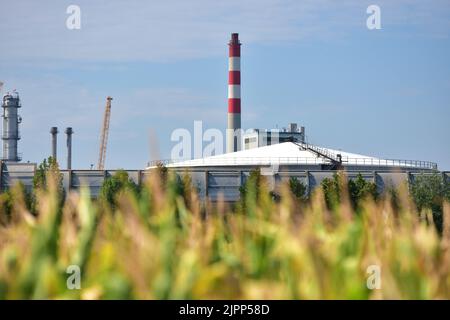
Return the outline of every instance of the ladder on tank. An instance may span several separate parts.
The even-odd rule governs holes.
[[[314,153],[317,157],[321,157],[330,161],[331,166],[330,169],[333,170],[337,170],[342,168],[342,158],[340,154],[336,154],[332,152],[328,149],[319,147],[305,142],[293,142],[297,145],[301,148],[301,149],[310,151]]]

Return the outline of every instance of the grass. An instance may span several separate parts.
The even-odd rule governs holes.
[[[130,190],[117,193],[114,207],[100,201],[93,201],[85,189],[80,194],[69,193],[62,207],[57,186],[51,179],[45,191],[39,191],[36,197],[36,214],[30,213],[22,190],[13,191],[13,202],[0,201],[0,299],[450,299],[450,204],[444,203],[444,229],[441,237],[433,225],[430,211],[418,212],[405,191],[400,190],[397,206],[388,196],[376,202],[370,199],[361,202],[357,213],[344,193],[340,205],[329,209],[319,188],[307,203],[291,194],[288,184],[281,189],[279,201],[274,201],[263,185],[259,188],[247,188],[245,206],[231,206],[221,201],[214,204],[200,202],[194,188],[185,188],[181,195],[173,177],[164,185],[155,173],[138,195]],[[78,266],[81,272],[81,290],[71,290],[67,288],[68,268],[71,264]],[[379,266],[381,271],[381,288],[373,290],[367,288],[368,268],[371,264]]]

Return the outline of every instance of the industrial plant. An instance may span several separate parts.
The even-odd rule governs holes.
[[[151,162],[147,168],[128,170],[130,178],[139,184],[149,175],[149,171],[162,163],[169,169],[181,175],[189,173],[202,198],[214,200],[221,198],[227,201],[236,201],[239,197],[239,187],[243,185],[252,170],[259,168],[274,189],[284,180],[295,177],[304,182],[310,191],[324,179],[331,176],[338,170],[345,170],[350,179],[360,174],[366,179],[375,182],[380,190],[413,179],[417,174],[435,172],[439,169],[435,163],[423,161],[392,159],[384,159],[327,148],[308,143],[305,126],[291,123],[282,129],[262,129],[242,130],[241,113],[244,109],[241,104],[241,44],[238,33],[232,33],[228,46],[229,57],[228,70],[228,104],[226,138],[226,153],[198,159],[160,160]],[[1,162],[0,187],[4,191],[19,180],[28,188],[32,188],[32,181],[37,164],[21,163],[21,155],[18,151],[18,142],[20,138],[19,126],[22,120],[18,113],[21,104],[19,94],[15,91],[3,96],[2,104],[3,112],[3,153]],[[89,186],[92,195],[96,196],[105,178],[113,174],[115,170],[105,170],[105,164],[112,98],[107,97],[100,137],[99,158],[96,170],[72,170],[72,135],[74,131],[72,127],[66,128],[67,150],[67,166],[61,166],[65,191],[77,190],[83,185]],[[59,132],[57,127],[53,127],[49,130],[51,134],[52,157],[57,160],[57,137]],[[450,172],[441,172],[446,180],[450,178]]]

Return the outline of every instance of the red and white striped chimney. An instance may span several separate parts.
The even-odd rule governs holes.
[[[232,33],[230,42],[229,43],[229,70],[228,93],[228,116],[227,139],[227,153],[231,152],[240,151],[241,147],[241,94],[240,55],[240,48],[241,44],[238,38],[238,33]]]

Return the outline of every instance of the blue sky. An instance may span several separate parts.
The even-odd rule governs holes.
[[[100,130],[106,95],[114,97],[106,163],[107,168],[142,168],[152,158],[168,158],[175,143],[170,141],[170,133],[177,128],[193,129],[195,120],[203,120],[204,129],[213,128],[225,129],[227,106],[227,43],[231,32],[239,32],[242,45],[242,120],[244,128],[269,128],[286,126],[289,121],[305,125],[309,141],[320,145],[378,157],[436,161],[441,169],[450,171],[450,2],[442,0],[425,1],[413,0],[382,1],[348,0],[283,1],[279,0],[219,1],[20,1],[0,0],[0,80],[6,83],[4,91],[16,88],[22,97],[22,123],[19,147],[25,161],[38,162],[50,154],[50,126],[73,127],[73,168],[81,169],[97,163]],[[66,9],[71,3],[81,7],[81,30],[67,30],[65,23],[67,18]],[[366,8],[372,4],[380,5],[382,30],[366,29]],[[59,134],[59,160],[65,161],[65,136]]]

